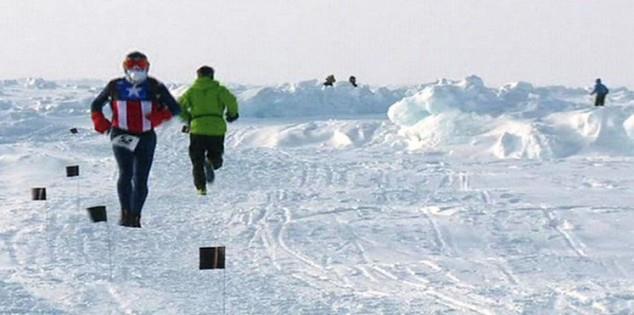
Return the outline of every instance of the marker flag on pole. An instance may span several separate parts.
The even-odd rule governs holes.
[[[42,187],[31,188],[32,198],[32,200],[37,201],[46,200],[46,188]]]
[[[225,269],[225,246],[219,247],[204,247],[200,248],[200,265],[199,270],[211,269]]]
[[[79,176],[79,166],[75,165],[73,166],[67,166],[66,169],[66,173],[67,177],[74,177]]]
[[[94,223],[101,222],[106,222],[107,220],[107,216],[106,207],[104,206],[96,206],[87,208],[91,219]]]

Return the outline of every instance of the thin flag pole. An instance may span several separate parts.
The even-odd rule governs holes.
[[[80,182],[77,178],[77,193],[76,202],[77,210],[77,214],[79,214],[81,210],[81,201],[80,186]],[[80,219],[79,215],[78,217],[78,221]]]
[[[223,269],[223,315],[227,313],[225,313],[226,295],[226,269]]]
[[[49,229],[49,225],[50,215],[48,209],[48,203],[45,199],[44,203],[45,217],[45,233],[47,236],[47,241],[48,239]]]
[[[48,254],[51,265],[53,262],[53,248],[52,250],[53,242],[51,237],[50,239],[50,228],[49,226],[50,216],[48,204],[48,200],[44,200],[45,214],[46,212],[45,219],[45,232],[46,246],[48,249]]]
[[[76,190],[77,194],[76,201],[77,211],[78,215],[80,211],[80,201],[81,197],[80,192],[80,185],[79,180],[76,180]]]
[[[108,238],[107,242],[108,248],[108,257],[109,275],[109,279],[110,289],[112,290],[113,277],[112,256],[112,243],[111,239],[112,239],[111,229],[109,221],[106,221],[107,228],[108,234]],[[113,299],[111,298],[109,303],[108,304],[109,314],[113,314]]]
[[[112,256],[112,236],[111,232],[110,223],[106,222],[108,234],[107,244],[108,248],[108,255],[109,275],[109,279],[110,283],[112,283],[113,277]]]
[[[199,267],[200,270],[221,269],[226,269],[226,246],[220,246],[218,247],[199,247],[200,258]],[[223,270],[222,281],[222,315],[226,314],[227,295],[226,292],[226,270]]]
[[[226,262],[226,247],[222,247],[222,254],[224,257],[223,268],[223,315],[225,315],[225,306],[227,297],[226,294],[226,267],[227,269]],[[221,230],[220,235],[216,236],[216,240],[217,242],[220,237],[224,236],[225,232],[224,234],[226,228],[224,224],[221,224]],[[221,255],[216,255],[219,256]]]
[[[46,193],[46,187],[32,187],[31,190],[31,201],[43,201],[43,205],[45,213],[44,232],[44,242],[46,243],[47,251],[49,256],[49,260],[53,261],[52,260],[52,254],[51,245],[52,243],[49,239],[49,215],[50,217],[48,203]]]

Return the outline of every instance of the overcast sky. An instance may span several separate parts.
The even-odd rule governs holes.
[[[555,84],[574,86],[588,86],[598,76],[611,86],[624,85],[634,88],[634,0],[287,0],[216,1],[206,0],[141,1],[115,0],[0,0],[0,79],[36,76],[50,79],[79,78],[106,79],[121,75],[121,60],[127,52],[137,49],[149,55],[152,75],[164,81],[190,82],[198,65],[207,64],[216,68],[217,78],[224,81],[258,84],[290,82],[316,78],[321,79],[332,72],[341,81],[353,73],[361,83],[384,84],[403,84],[428,82],[440,78],[458,79],[470,74],[478,74],[491,86],[522,80],[542,85]]]

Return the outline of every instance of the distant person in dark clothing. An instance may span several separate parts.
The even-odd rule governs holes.
[[[595,87],[591,93],[591,95],[597,94],[596,95],[595,102],[595,106],[604,106],[606,96],[609,92],[608,88],[603,84],[602,85],[601,79],[596,79]]]
[[[357,87],[358,86],[356,82],[356,77],[354,76],[350,76],[349,79],[350,84],[354,87]]]
[[[335,76],[331,74],[332,75],[327,76],[324,83],[322,84],[325,86],[333,86],[333,85],[336,81]]]

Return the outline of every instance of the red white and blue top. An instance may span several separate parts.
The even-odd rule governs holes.
[[[150,77],[143,82],[135,85],[131,83],[124,78],[120,78],[112,80],[108,84],[96,98],[91,105],[91,112],[101,112],[104,105],[109,101],[112,111],[112,127],[131,134],[139,134],[153,130],[152,122],[146,117],[151,113],[167,107],[173,116],[180,114],[180,106],[164,85],[155,79]]]

